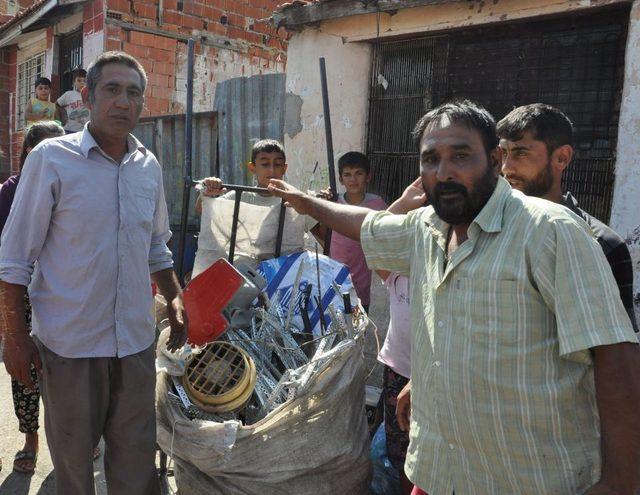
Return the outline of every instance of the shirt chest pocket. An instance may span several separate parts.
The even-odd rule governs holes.
[[[150,229],[152,225],[155,212],[155,203],[156,205],[155,191],[150,188],[139,188],[133,192],[130,204],[131,214],[130,220],[134,226],[143,228],[146,230]]]
[[[454,306],[458,308],[455,320],[456,326],[455,331],[464,332],[466,337],[483,346],[491,346],[497,344],[512,346],[517,345],[523,337],[523,332],[528,331],[530,323],[538,321],[546,315],[545,307],[539,294],[525,282],[513,280],[460,278],[454,281]]]

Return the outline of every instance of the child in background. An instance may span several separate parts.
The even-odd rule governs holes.
[[[86,71],[79,68],[72,71],[73,83],[73,90],[66,91],[56,102],[56,108],[61,121],[67,134],[77,132],[82,130],[85,124],[90,118],[90,112],[84,103],[80,92],[85,85],[86,79]]]
[[[35,369],[32,365],[31,372],[31,378],[37,387],[30,389],[15,380],[11,380],[15,413],[19,423],[19,431],[25,435],[25,443],[22,449],[15,454],[13,468],[16,472],[29,474],[34,472],[37,460],[38,446],[38,432],[39,402],[40,396],[37,384],[37,374]],[[34,122],[26,133],[23,143],[19,166],[19,170],[21,171],[28,154],[37,144],[46,139],[64,135],[64,129],[56,122],[48,121]],[[8,217],[20,177],[20,172],[5,181],[0,188],[0,233],[1,233]],[[25,320],[30,328],[31,314],[28,298],[25,294]]]
[[[340,182],[345,188],[345,193],[338,195],[338,203],[355,205],[377,210],[383,210],[388,207],[381,197],[365,192],[371,178],[370,165],[366,156],[359,152],[347,152],[338,160],[339,178]],[[348,266],[351,274],[352,280],[358,296],[364,308],[368,313],[370,302],[371,272],[368,267],[360,243],[333,231],[331,240],[330,257]]]
[[[251,153],[251,160],[248,166],[250,173],[254,175],[257,186],[266,189],[271,179],[282,180],[288,168],[284,147],[279,141],[271,139],[263,139],[253,145]],[[196,201],[195,210],[199,216],[202,212],[202,196],[212,197],[221,196],[232,201],[235,197],[236,191],[228,191],[222,188],[222,180],[215,177],[209,177],[202,181],[203,190]],[[263,193],[253,192],[242,192],[241,202],[259,206],[271,207],[281,205],[281,199],[267,192]],[[319,224],[311,217],[305,216],[305,230],[315,236],[319,240],[323,239]],[[275,242],[276,231],[273,235]]]
[[[55,104],[49,101],[51,90],[51,82],[48,78],[40,77],[35,80],[35,97],[30,98],[25,109],[25,121],[27,127],[38,121],[51,121],[56,116],[56,108]]]

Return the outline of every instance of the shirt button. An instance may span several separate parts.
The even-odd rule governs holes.
[[[449,444],[449,448],[450,450],[454,450],[455,448],[456,447],[452,444]]]
[[[437,326],[440,328],[443,328],[444,326],[444,322],[441,320],[437,322]]]
[[[440,367],[441,364],[440,361],[435,361],[433,364],[434,367]]]

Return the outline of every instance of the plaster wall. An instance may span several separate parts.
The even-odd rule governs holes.
[[[610,225],[627,241],[634,265],[634,298],[637,319],[640,315],[640,167],[637,160],[640,155],[640,142],[637,138],[640,124],[640,0],[635,0],[631,11],[626,52],[624,86],[619,121],[615,186]]]
[[[88,68],[91,63],[101,54],[104,52],[105,38],[104,31],[97,31],[83,34],[83,67]]]
[[[308,29],[294,35],[289,42],[286,85],[285,120],[285,145],[289,167],[287,174],[292,183],[303,188],[321,189],[328,186],[327,162],[325,132],[319,70],[319,56],[326,58],[335,158],[346,151],[366,151],[366,124],[368,116],[368,91],[371,66],[371,46],[367,43],[345,43],[341,37],[327,34],[317,29]],[[317,161],[319,165],[313,174]]]

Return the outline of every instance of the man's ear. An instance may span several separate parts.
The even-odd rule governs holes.
[[[560,172],[564,171],[568,166],[572,159],[574,151],[571,145],[566,144],[561,146],[554,150],[551,156],[551,163],[554,168]]]
[[[81,90],[81,96],[84,104],[91,110],[91,104],[89,96],[89,91],[86,85]]]
[[[249,171],[254,174],[255,174],[256,166],[254,162],[249,162],[247,166]]]
[[[490,165],[496,177],[500,175],[501,171],[502,157],[502,153],[499,147],[495,147],[489,155]]]
[[[283,175],[286,174],[288,168],[288,164],[286,162],[283,167]]]

